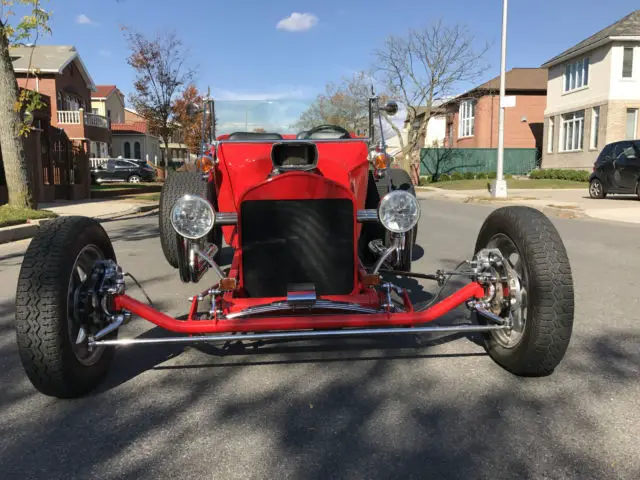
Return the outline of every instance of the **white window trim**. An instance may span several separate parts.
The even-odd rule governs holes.
[[[569,112],[561,116],[561,125],[559,147],[559,151],[564,152],[579,152],[583,150],[584,144],[584,119],[585,121],[584,112],[582,117],[576,117],[576,115],[582,111],[576,111],[574,112]],[[567,149],[565,148],[566,144],[566,132],[569,124],[572,124],[572,139],[571,143],[573,144],[575,139],[575,146],[571,146],[574,148]],[[576,126],[580,127],[579,134],[574,138]],[[571,115],[574,117],[568,120],[563,117],[566,115]],[[578,146],[582,144],[582,147]]]
[[[625,140],[636,140],[638,136],[638,131],[639,111],[640,109],[636,108],[628,108],[625,112]],[[634,122],[633,127],[634,127],[633,131],[632,138],[626,138],[627,136],[627,128],[626,121],[629,110],[634,111]]]
[[[599,129],[600,119],[600,106],[596,106],[591,109],[591,117],[590,140],[590,149],[593,150],[598,149],[598,144],[601,142],[598,134],[598,142],[595,142],[596,139],[597,129]],[[596,128],[596,117],[598,120],[598,125]]]
[[[553,117],[549,117],[548,127],[547,152],[548,153],[553,153],[554,138],[555,132],[555,120]]]
[[[564,63],[564,70],[562,78],[562,88],[563,94],[573,93],[582,90],[587,89],[591,80],[591,65],[590,58],[588,56],[577,59],[574,59],[570,62]],[[571,68],[573,65],[573,72],[576,77],[575,80],[577,85],[578,64],[580,64],[580,74],[581,84],[571,87],[571,84],[567,89],[567,67]],[[584,65],[585,60],[587,62],[586,71]],[[587,80],[588,81],[584,82],[584,77],[586,76]]]
[[[475,111],[476,103],[475,99],[468,99],[461,102],[460,105],[458,117],[458,139],[467,138],[472,138],[475,134]],[[473,114],[470,116],[464,116],[464,113],[470,104],[473,106]],[[468,129],[465,128],[465,124],[471,132],[470,134],[463,134]]]
[[[620,72],[620,79],[624,81],[633,81],[635,72],[635,60],[636,48],[632,47],[623,47],[622,52],[622,64]],[[631,49],[631,76],[627,77],[624,76],[624,53],[626,49]]]

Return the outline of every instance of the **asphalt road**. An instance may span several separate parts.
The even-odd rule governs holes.
[[[223,352],[211,347],[146,346],[120,349],[107,382],[93,396],[73,401],[58,401],[36,393],[23,373],[16,351],[12,320],[15,283],[26,242],[0,246],[0,281],[4,296],[0,302],[0,479],[136,478],[297,479],[519,478],[640,479],[640,256],[639,227],[596,221],[554,219],[568,247],[576,286],[576,320],[573,338],[565,360],[551,377],[535,379],[517,378],[498,367],[471,339],[452,337],[420,342],[413,338],[310,342],[266,345],[256,349]],[[120,262],[142,282],[157,305],[177,316],[188,311],[185,298],[199,289],[182,284],[162,258],[155,215],[106,223]],[[453,266],[471,253],[478,229],[491,207],[424,200],[419,243],[424,251],[415,268],[424,271]],[[162,336],[161,332],[135,319],[120,335]],[[414,300],[426,299],[433,285],[410,285]],[[142,298],[133,286],[129,292]]]

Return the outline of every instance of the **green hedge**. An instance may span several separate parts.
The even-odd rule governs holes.
[[[435,181],[432,175],[424,175],[420,177],[420,186],[424,186],[433,183],[459,180],[490,179],[496,179],[496,172],[483,172],[479,173],[467,172],[454,172],[451,174],[440,174]],[[510,174],[505,174],[504,177],[507,180],[514,177]]]
[[[558,169],[541,169],[530,172],[529,177],[532,179],[554,179],[583,182],[588,182],[590,174],[590,172],[582,170]]]

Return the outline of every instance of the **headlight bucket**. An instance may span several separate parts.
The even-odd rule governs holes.
[[[180,235],[189,239],[196,240],[203,237],[209,233],[213,227],[215,222],[215,213],[211,204],[207,199],[196,195],[184,195],[175,202],[171,212],[171,223],[175,231]]]
[[[378,212],[380,222],[386,229],[394,233],[406,233],[415,227],[420,217],[420,206],[416,197],[410,193],[404,190],[395,190],[385,195],[380,202]]]

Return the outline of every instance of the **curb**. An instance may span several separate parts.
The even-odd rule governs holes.
[[[35,236],[41,224],[55,219],[40,219],[27,222],[29,223],[0,228],[0,244],[3,244],[31,238]],[[125,211],[119,213],[102,216],[92,217],[99,221],[108,221],[123,217],[140,213],[146,213],[158,209],[158,204],[153,204],[149,205],[143,205],[131,208]]]

